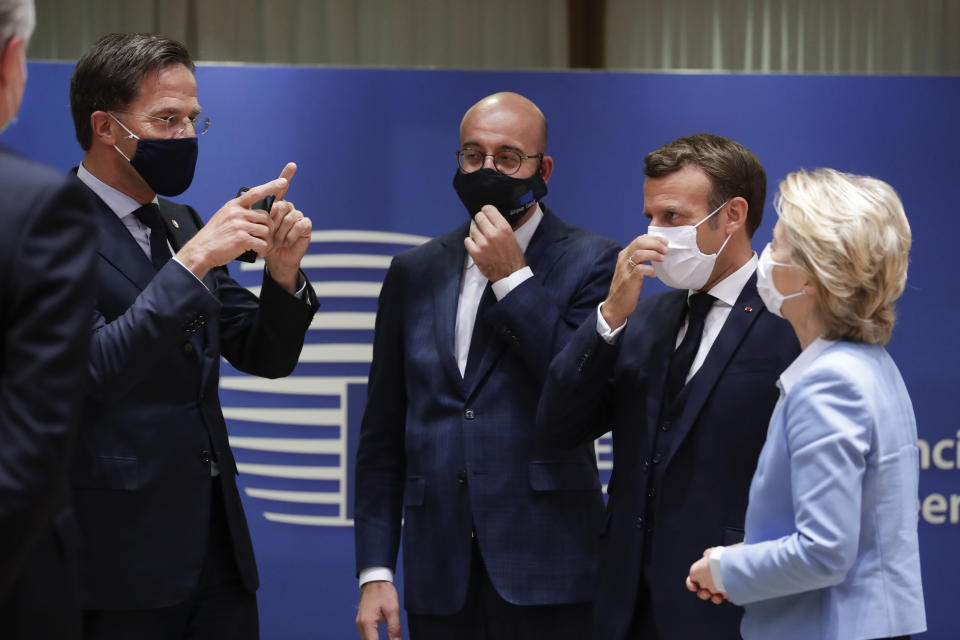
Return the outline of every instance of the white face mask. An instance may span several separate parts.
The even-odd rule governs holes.
[[[652,262],[657,278],[671,288],[699,290],[708,280],[718,257],[731,237],[727,236],[719,250],[715,254],[707,255],[701,252],[697,243],[697,228],[720,210],[728,201],[726,201],[695,225],[664,227],[649,225],[647,235],[658,235],[668,240],[668,251],[662,262]]]
[[[769,242],[764,249],[758,261],[757,270],[757,280],[756,284],[758,292],[766,308],[779,317],[783,317],[781,310],[783,301],[807,294],[804,290],[788,295],[783,295],[775,286],[772,275],[773,266],[791,267],[795,265],[777,262],[772,257],[772,252]]]

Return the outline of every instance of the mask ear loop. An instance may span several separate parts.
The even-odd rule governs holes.
[[[693,226],[695,229],[708,220],[727,204],[730,200],[725,201],[715,209],[702,220]],[[699,245],[697,249],[702,256],[718,256],[725,247],[732,235],[728,235],[721,246],[715,254],[705,254],[701,251],[699,251]]]
[[[111,113],[107,112],[110,117],[114,119],[129,135],[124,139],[133,139],[140,140],[139,136],[137,136],[131,131],[118,119]],[[130,158],[115,144],[113,146],[118,152],[123,157],[130,163]]]

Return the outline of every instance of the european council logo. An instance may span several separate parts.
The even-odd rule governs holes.
[[[273,381],[240,373],[223,360],[219,393],[246,499],[269,521],[310,526],[353,526],[353,467],[366,397],[377,303],[382,282],[394,254],[426,242],[429,237],[391,232],[355,230],[313,231],[311,245],[301,265],[313,284],[321,305],[308,332],[298,366],[290,377]],[[255,294],[259,294],[263,261],[251,264],[243,263],[231,275]],[[604,490],[613,464],[609,435],[598,439],[596,449]]]

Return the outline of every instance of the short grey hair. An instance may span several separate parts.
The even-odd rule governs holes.
[[[19,35],[28,41],[33,31],[35,24],[35,9],[33,0],[0,0],[0,47],[5,47],[7,42],[15,36]]]

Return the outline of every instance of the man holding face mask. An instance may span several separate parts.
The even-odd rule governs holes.
[[[257,569],[235,479],[237,473],[218,397],[219,362],[222,355],[238,370],[266,377],[287,376],[296,366],[306,330],[317,307],[313,290],[298,267],[310,240],[311,222],[284,197],[297,166],[288,163],[280,177],[228,202],[204,225],[194,209],[156,196],[181,194],[192,183],[199,138],[210,123],[201,113],[191,59],[182,44],[160,36],[111,34],[94,44],[78,61],[71,79],[70,97],[77,137],[85,153],[76,175],[96,197],[99,252],[96,271],[98,292],[88,367],[92,380],[81,419],[80,436],[72,472],[73,495],[82,535],[81,575],[85,639],[258,638]],[[250,249],[266,258],[260,299],[231,279],[224,265]],[[270,193],[277,199],[270,212],[250,207]]]
[[[740,607],[704,607],[683,588],[690,560],[709,546],[741,542],[748,490],[778,393],[776,378],[800,351],[790,326],[765,309],[756,288],[756,256],[749,241],[761,221],[766,189],[765,172],[752,152],[731,140],[707,133],[676,139],[645,157],[644,212],[651,222],[647,231],[621,252],[608,296],[552,364],[540,403],[537,426],[558,446],[591,441],[612,426],[614,459],[594,616],[594,637],[600,639],[739,638]],[[657,277],[676,291],[639,299],[645,277]]]
[[[564,223],[541,202],[555,162],[546,153],[546,120],[530,100],[513,93],[497,93],[470,107],[461,123],[458,163],[453,185],[471,217],[449,233],[394,258],[380,294],[368,398],[357,456],[355,523],[357,565],[362,591],[357,623],[362,639],[376,640],[378,623],[385,621],[390,639],[401,637],[397,591],[392,583],[403,519],[405,600],[412,639],[550,638],[582,640],[588,632],[595,573],[597,536],[603,505],[592,442],[564,450],[544,445],[534,430],[536,404],[550,360],[602,298],[610,281],[618,249],[613,242]]]

